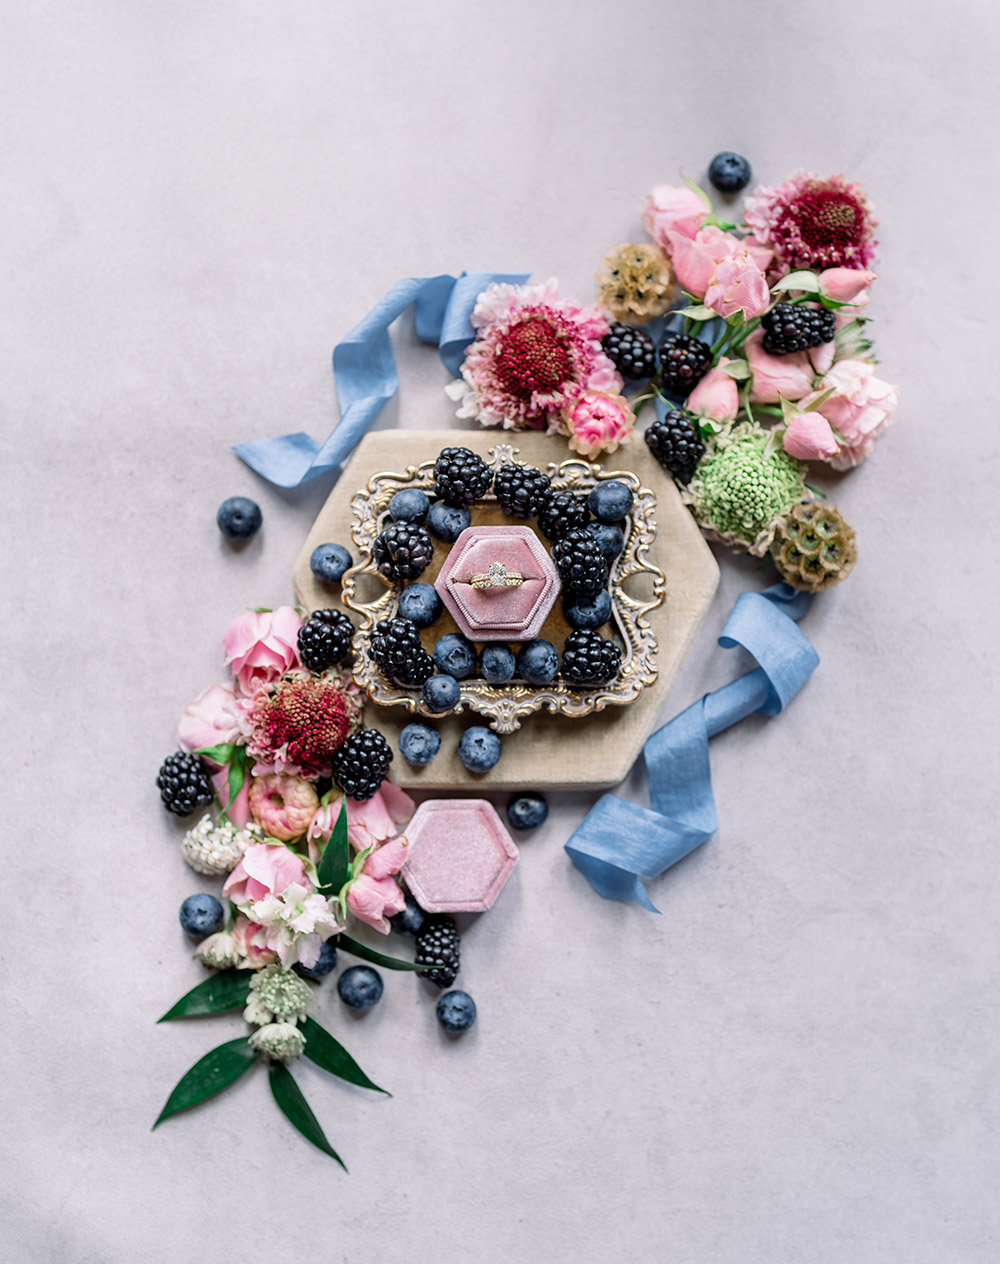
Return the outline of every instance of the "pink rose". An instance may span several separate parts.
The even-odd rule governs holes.
[[[717,264],[705,294],[705,304],[726,318],[741,312],[747,320],[763,315],[770,303],[770,291],[767,281],[748,250],[741,248]]]
[[[897,403],[897,388],[877,378],[872,363],[859,359],[845,359],[836,363],[823,377],[819,387],[820,391],[832,388],[835,393],[816,407],[840,435],[841,451],[831,462],[834,468],[843,470],[858,466],[873,450],[875,439],[889,423]]]
[[[388,917],[402,910],[405,904],[403,894],[393,875],[399,872],[405,862],[408,843],[404,837],[387,843],[373,852],[368,858],[361,874],[350,884],[347,894],[347,906],[354,916],[383,933],[388,934],[390,929]]]
[[[776,403],[782,398],[792,401],[799,400],[813,389],[814,372],[807,353],[799,352],[776,356],[766,353],[763,348],[763,331],[756,329],[744,342],[744,351],[752,373],[751,400],[757,403]]]
[[[867,289],[878,276],[870,270],[839,267],[824,270],[818,277],[820,295],[837,301],[862,306],[868,302]]]
[[[724,355],[720,360],[718,366],[710,370],[701,380],[688,397],[684,405],[685,411],[694,416],[706,418],[719,422],[725,422],[735,419],[739,408],[739,396],[737,382],[724,371],[722,366],[730,362]]]
[[[741,243],[744,248],[748,250],[760,270],[765,273],[772,267],[774,260],[774,250],[767,245],[751,235],[743,238]]]
[[[703,221],[709,213],[709,209],[703,199],[688,186],[678,187],[666,185],[656,185],[647,197],[647,203],[642,215],[643,223],[653,240],[669,253],[670,249],[669,236],[671,232],[690,238],[694,237]]]
[[[186,707],[178,724],[177,733],[179,744],[185,750],[190,750],[224,744],[241,742],[233,684],[228,683],[211,685]]]
[[[785,451],[794,457],[803,460],[828,460],[840,453],[840,447],[826,418],[817,411],[797,413],[788,420],[783,440]]]
[[[223,894],[238,906],[259,901],[270,895],[281,895],[288,887],[295,885],[311,889],[302,858],[281,844],[262,843],[249,846],[223,885]]]
[[[297,636],[302,623],[294,608],[284,606],[268,612],[257,613],[250,611],[237,618],[226,630],[223,639],[227,663],[231,665],[237,691],[245,696],[251,695],[262,686],[273,682],[285,672],[298,665]]]
[[[717,266],[740,249],[739,241],[714,226],[710,226],[699,231],[691,238],[681,233],[671,232],[669,237],[675,274],[679,284],[686,291],[699,299],[703,298]]]
[[[619,395],[585,391],[567,409],[567,424],[570,435],[569,447],[585,456],[590,456],[602,450],[614,452],[621,443],[630,439],[634,425],[634,415],[626,399]]]
[[[266,933],[263,927],[240,914],[235,919],[230,932],[237,952],[241,959],[238,968],[246,968],[255,969],[274,962],[277,958],[275,953],[264,947]]]
[[[267,835],[288,842],[305,834],[319,805],[318,795],[313,784],[300,777],[277,774],[250,777],[249,805],[253,818]]]
[[[348,835],[351,846],[358,852],[377,845],[396,834],[397,826],[409,820],[414,810],[414,801],[401,788],[386,780],[371,799],[360,802],[347,798]],[[308,839],[329,840],[345,798],[341,797],[316,810],[308,829]]]

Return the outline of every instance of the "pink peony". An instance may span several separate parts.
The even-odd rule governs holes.
[[[397,834],[397,826],[409,820],[414,810],[414,802],[404,791],[389,781],[385,781],[371,799],[360,802],[350,798],[346,799],[348,816],[348,835],[351,846],[358,852],[377,845]],[[306,833],[310,840],[329,840],[345,799],[341,797],[317,809]]]
[[[861,186],[848,182],[841,174],[826,178],[800,170],[780,186],[757,188],[745,201],[744,219],[757,240],[773,247],[778,261],[787,268],[820,270],[836,268],[867,268],[872,261],[877,244],[873,234],[877,223]]]
[[[398,838],[379,847],[367,858],[363,871],[349,886],[347,894],[347,906],[355,917],[385,934],[390,932],[388,917],[402,910],[405,904],[403,893],[393,876],[399,872],[405,863],[408,844],[406,838]]]
[[[824,297],[844,303],[848,303],[858,306],[865,306],[868,301],[867,289],[877,277],[876,273],[866,269],[860,269],[839,267],[825,270],[818,276],[819,292]]]
[[[587,391],[567,411],[567,425],[570,433],[569,448],[589,457],[600,451],[614,452],[621,443],[630,440],[633,431],[635,418],[631,408],[624,396]]]
[[[298,614],[292,607],[284,606],[271,611],[258,613],[250,611],[237,618],[226,630],[223,639],[227,663],[231,665],[237,693],[249,697],[260,687],[274,682],[286,671],[298,665],[297,646],[297,635],[302,624]]]
[[[319,804],[317,792],[311,783],[299,777],[276,774],[251,777],[249,792],[249,805],[252,817],[268,836],[287,841],[297,838],[306,832]]]
[[[840,453],[831,462],[834,468],[843,470],[857,466],[871,454],[876,437],[888,426],[897,403],[897,389],[875,376],[875,366],[862,359],[845,359],[835,363],[822,379],[818,390],[834,389],[834,394],[816,406],[838,433],[841,446]]]
[[[705,296],[705,304],[725,318],[741,313],[747,320],[763,315],[770,303],[770,291],[767,281],[748,250],[741,248],[718,263],[711,277]]]
[[[478,298],[471,318],[478,335],[465,354],[460,379],[445,387],[448,396],[461,404],[457,416],[476,419],[483,425],[497,425],[516,430],[533,429],[562,434],[566,408],[585,391],[611,392],[621,390],[622,379],[600,346],[609,326],[597,305],[583,308],[561,297],[555,280],[532,286],[490,285]]]
[[[783,441],[785,452],[801,460],[829,460],[840,452],[840,447],[826,418],[816,410],[808,412],[798,412],[787,420]]]
[[[708,226],[690,238],[683,234],[674,232],[669,234],[674,270],[678,282],[684,290],[700,299],[704,297],[716,268],[720,263],[741,249],[740,243],[733,237],[714,226]]]
[[[230,932],[234,941],[235,948],[241,959],[238,968],[256,969],[276,961],[276,954],[265,947],[258,946],[264,942],[266,934],[263,927],[251,921],[245,916],[241,914],[235,918]]]
[[[689,414],[723,423],[734,420],[739,408],[739,393],[736,381],[723,371],[723,366],[730,361],[724,356],[719,359],[718,366],[711,369],[701,380],[685,401],[684,409]]]
[[[271,894],[279,895],[288,887],[294,885],[305,886],[308,881],[303,859],[281,843],[260,843],[249,846],[223,885],[223,894],[238,906],[258,901]]]
[[[744,342],[744,352],[752,373],[751,400],[757,403],[777,403],[782,398],[791,401],[799,400],[813,389],[814,372],[808,355],[804,352],[799,352],[776,356],[763,351],[763,332],[757,328]]]
[[[694,238],[710,210],[705,202],[694,190],[687,186],[679,187],[662,184],[654,187],[647,198],[647,203],[642,215],[643,223],[653,240],[670,254],[672,248],[670,234],[678,234],[683,237]]]

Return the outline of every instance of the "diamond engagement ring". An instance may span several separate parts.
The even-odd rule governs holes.
[[[508,571],[503,563],[495,561],[490,563],[487,572],[474,574],[466,581],[471,586],[476,589],[503,588],[518,587],[524,583],[524,577],[520,572]]]

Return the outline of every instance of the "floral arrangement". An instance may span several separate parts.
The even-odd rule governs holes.
[[[653,400],[658,414],[644,434],[651,451],[681,487],[683,497],[707,537],[760,557],[770,556],[786,583],[817,592],[845,579],[858,559],[854,533],[834,507],[814,508],[822,495],[807,483],[809,461],[846,471],[864,462],[893,416],[897,389],[879,377],[866,325],[877,221],[863,189],[839,175],[826,178],[801,171],[777,186],[758,186],[745,200],[741,223],[722,219],[701,187],[656,185],[641,216],[652,242],[618,244],[605,255],[596,274],[597,303],[582,307],[561,296],[557,282],[518,286],[494,283],[480,295],[472,315],[476,336],[447,394],[461,404],[457,416],[514,430],[535,429],[566,437],[572,450],[591,456],[632,441],[640,408]],[[717,186],[730,191],[744,184],[722,178]]]

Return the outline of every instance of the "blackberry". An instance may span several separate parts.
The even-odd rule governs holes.
[[[389,764],[393,758],[393,752],[383,736],[377,730],[363,729],[347,738],[332,756],[332,774],[334,782],[343,793],[356,801],[368,800],[376,793],[388,773]]]
[[[187,816],[199,808],[209,805],[213,799],[213,792],[206,769],[197,755],[191,753],[179,752],[167,757],[162,764],[155,782],[161,793],[161,798],[167,810],[179,816]]]
[[[433,556],[433,544],[427,529],[421,525],[404,522],[391,522],[374,540],[372,552],[378,571],[391,580],[409,580],[417,578],[426,568]]]
[[[387,620],[378,620],[370,639],[371,656],[386,675],[398,685],[411,688],[420,687],[435,672],[432,658],[422,646],[418,626],[405,618],[395,617]]]
[[[697,338],[679,333],[667,333],[661,342],[659,351],[662,383],[667,392],[685,397],[709,370],[712,358],[710,348]]]
[[[464,447],[449,447],[442,450],[435,461],[434,471],[436,495],[450,505],[468,504],[485,496],[493,482],[493,474],[481,457]]]
[[[655,373],[656,361],[655,344],[645,331],[614,321],[602,341],[602,348],[605,354],[613,363],[624,379],[633,381],[651,377]]]
[[[574,595],[593,595],[605,587],[609,577],[609,563],[595,537],[586,528],[573,530],[555,543],[552,550],[552,555],[561,578],[565,591]]]
[[[335,609],[323,609],[313,613],[299,631],[297,640],[299,657],[304,665],[311,671],[319,673],[343,660],[351,646],[355,627],[346,615]]]
[[[770,354],[781,355],[806,350],[834,340],[836,329],[834,312],[825,309],[788,304],[778,304],[763,317],[761,323],[764,330],[763,347]]]
[[[617,644],[592,630],[580,629],[571,633],[565,643],[561,667],[561,673],[564,679],[572,684],[583,685],[597,685],[612,680],[617,675],[621,665],[621,651]]]
[[[415,961],[435,968],[419,972],[420,977],[427,978],[441,988],[450,987],[459,972],[460,964],[460,938],[453,918],[445,915],[429,916],[416,938]]]
[[[494,477],[494,490],[501,508],[508,516],[524,519],[535,516],[551,488],[549,477],[533,467],[513,464],[506,464],[501,467]]]
[[[685,486],[690,480],[706,447],[689,419],[683,411],[673,410],[666,414],[664,418],[653,421],[645,431],[645,440],[650,450],[661,466]]]
[[[538,526],[542,533],[551,541],[557,540],[575,528],[583,527],[589,521],[590,515],[585,498],[565,491],[550,490],[545,496],[538,511]]]

